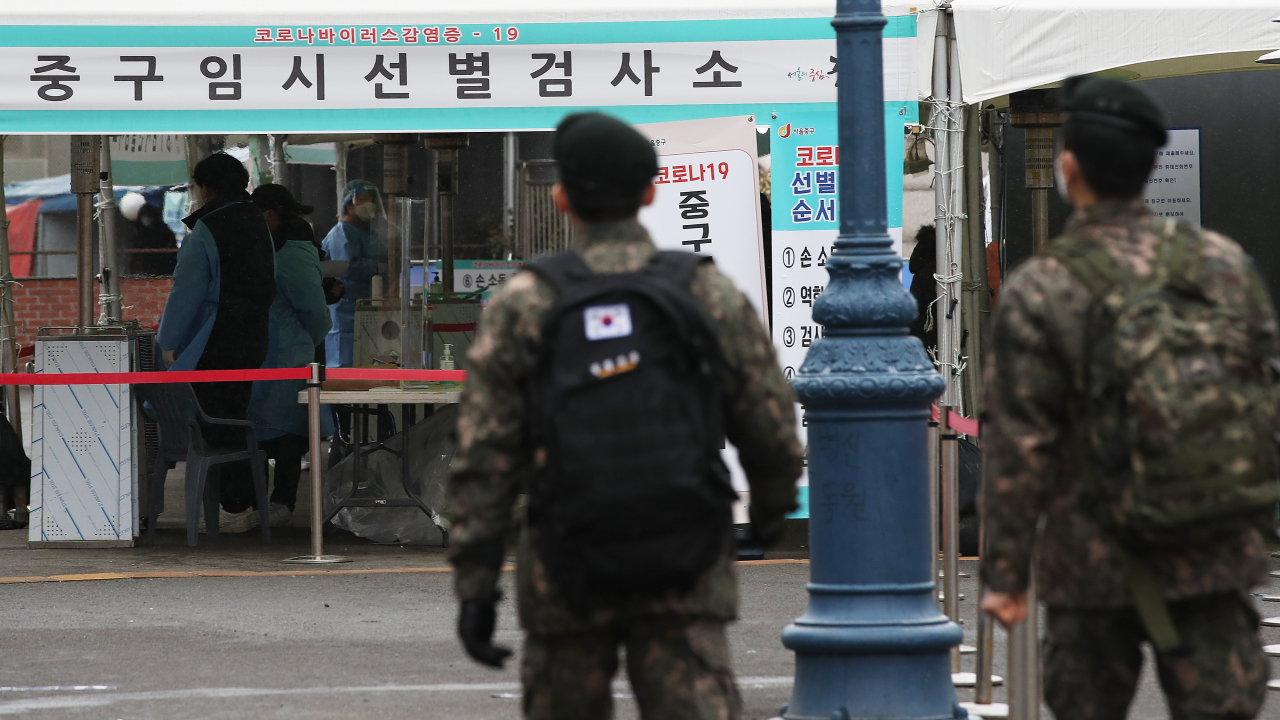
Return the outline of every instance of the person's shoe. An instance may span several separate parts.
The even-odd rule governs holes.
[[[219,532],[240,533],[246,532],[260,525],[256,509],[249,508],[240,513],[231,513],[219,507]],[[206,524],[205,517],[202,511],[198,523],[198,533],[206,533]]]
[[[291,527],[293,524],[293,511],[286,505],[281,503],[271,502],[269,508],[269,517],[270,527],[274,528],[279,527]]]
[[[230,513],[220,508],[219,523],[219,532],[224,533],[235,534],[248,532],[260,525],[258,509],[248,508],[240,513]]]

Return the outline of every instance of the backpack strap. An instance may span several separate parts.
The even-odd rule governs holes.
[[[582,257],[574,252],[569,251],[539,258],[525,266],[553,286],[559,294],[563,294],[568,288],[594,276],[593,272]]]
[[[1095,300],[1103,298],[1117,286],[1129,282],[1133,279],[1132,273],[1111,255],[1102,244],[1091,240],[1066,239],[1056,243],[1047,250],[1046,254],[1054,258],[1064,265],[1078,281],[1083,284]]]
[[[1162,255],[1166,281],[1177,279],[1184,280],[1193,285],[1198,285],[1197,278],[1203,257],[1204,240],[1201,234],[1184,222],[1176,222],[1172,219],[1166,219],[1163,235],[1167,251]]]
[[[1161,587],[1150,568],[1125,547],[1113,540],[1110,544],[1121,560],[1125,575],[1137,612],[1150,641],[1157,651],[1168,652],[1182,647],[1182,639],[1169,611],[1168,606]]]

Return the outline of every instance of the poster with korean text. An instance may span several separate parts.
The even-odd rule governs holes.
[[[770,142],[772,241],[772,325],[774,345],[785,375],[791,380],[797,374],[812,343],[822,337],[823,327],[812,320],[813,305],[825,289],[829,279],[826,267],[839,231],[839,155],[837,113],[832,111],[781,113],[772,122]],[[895,249],[901,254],[902,192],[901,146],[904,123],[916,122],[916,103],[885,102],[887,219]],[[807,517],[807,474],[801,481],[801,509],[796,516]],[[797,405],[802,443],[808,438],[801,407]]]
[[[755,117],[751,116],[730,117],[643,125],[637,128],[650,139],[658,155],[659,173],[655,181],[656,190],[654,202],[640,212],[640,221],[648,229],[658,249],[691,251],[713,257],[717,267],[742,290],[767,327],[767,302],[761,227]],[[747,523],[748,484],[734,448],[728,444],[722,454],[742,502],[735,507],[735,522]]]

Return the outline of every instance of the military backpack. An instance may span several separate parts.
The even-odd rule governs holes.
[[[1249,319],[1237,308],[1214,301],[1198,281],[1204,240],[1200,233],[1184,223],[1167,220],[1151,274],[1140,277],[1093,238],[1070,237],[1057,241],[1048,253],[1064,264],[1091,294],[1084,360],[1073,382],[1083,401],[1083,417],[1072,418],[1074,429],[1093,462],[1083,503],[1120,551],[1137,605],[1158,644],[1177,646],[1176,638],[1154,636],[1173,629],[1151,613],[1167,615],[1158,585],[1141,560],[1150,551],[1188,548],[1258,527],[1273,526],[1280,497],[1276,440],[1278,400],[1275,359],[1260,357]],[[1249,289],[1266,302],[1262,288]]]
[[[730,536],[732,491],[720,453],[725,441],[720,379],[723,363],[716,335],[689,288],[697,266],[709,258],[685,252],[660,252],[639,272],[596,274],[573,252],[534,261],[530,268],[560,292],[544,323],[535,370],[530,383],[531,442],[536,458],[528,512],[541,560],[563,589],[570,608],[582,616],[593,602],[691,589],[697,578],[724,554]]]

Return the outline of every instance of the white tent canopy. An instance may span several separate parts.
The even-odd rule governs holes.
[[[1119,69],[1123,78],[1140,79],[1261,68],[1256,59],[1280,47],[1280,6],[1271,0],[952,0],[963,102],[972,104],[1026,89],[1050,85],[1073,75]],[[921,15],[918,33],[918,85],[920,98],[929,98],[937,11],[931,10]]]

